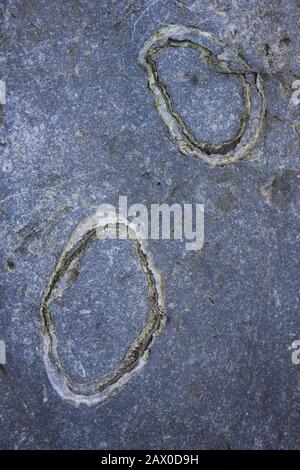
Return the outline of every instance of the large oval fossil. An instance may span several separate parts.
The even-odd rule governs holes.
[[[63,252],[55,268],[43,299],[40,310],[42,326],[43,354],[47,374],[53,387],[63,399],[75,404],[95,405],[102,402],[113,394],[119,389],[145,364],[153,338],[161,332],[166,320],[163,304],[163,292],[161,276],[154,266],[144,244],[133,227],[114,213],[96,213],[83,220],[74,231]],[[51,310],[51,304],[56,298],[61,298],[72,283],[72,269],[96,239],[106,238],[116,233],[116,229],[120,232],[125,230],[128,243],[132,243],[141,268],[146,277],[149,302],[149,313],[148,318],[138,336],[135,338],[117,367],[97,380],[81,383],[77,382],[65,371],[58,353],[58,340]]]
[[[148,84],[155,97],[155,105],[160,115],[167,127],[171,136],[177,144],[181,153],[188,155],[193,155],[212,165],[224,165],[243,158],[251,152],[259,137],[261,132],[266,111],[266,103],[262,78],[260,74],[254,72],[251,68],[238,53],[208,32],[204,32],[195,27],[180,25],[168,25],[156,32],[145,44],[139,54],[139,61],[145,68],[148,74]],[[240,85],[243,99],[243,111],[240,121],[239,128],[233,137],[217,145],[196,139],[180,114],[174,107],[167,85],[161,82],[156,62],[159,55],[165,52],[168,48],[190,48],[197,51],[209,67],[216,72],[228,76],[228,74],[237,79]]]

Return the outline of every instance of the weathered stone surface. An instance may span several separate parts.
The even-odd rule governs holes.
[[[299,106],[292,102],[293,82],[300,77],[299,1],[126,0],[35,1],[8,0],[1,3],[1,30],[0,79],[6,83],[6,104],[0,104],[0,224],[1,236],[0,339],[5,341],[7,365],[0,365],[0,448],[166,449],[249,448],[300,448],[299,416],[300,366],[292,363],[290,346],[300,335],[299,302]],[[128,195],[128,203],[205,203],[205,243],[201,251],[186,251],[183,241],[149,241],[147,250],[164,280],[167,323],[153,344],[147,364],[115,395],[98,406],[75,406],[59,396],[47,378],[43,357],[40,310],[49,280],[73,230],[102,203],[117,204],[118,195]],[[249,154],[239,161],[214,167],[191,155],[182,155],[154,105],[154,97],[147,87],[147,73],[138,61],[141,48],[154,33],[168,24],[191,25],[213,35],[235,50],[264,82],[267,111],[261,136]],[[84,256],[78,279],[52,309],[60,342],[61,361],[74,379],[92,380],[115,368],[147,319],[149,303],[145,278],[127,242],[97,241]],[[172,48],[160,56],[157,66],[162,80],[169,88],[174,105],[195,137],[217,145],[231,138],[238,128],[243,106],[240,87],[231,73],[224,77],[208,68],[192,49]]]

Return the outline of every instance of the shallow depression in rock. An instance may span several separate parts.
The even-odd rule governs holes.
[[[119,365],[133,340],[138,334],[146,321],[149,307],[148,300],[147,282],[138,259],[134,254],[134,246],[126,240],[108,240],[95,240],[86,252],[79,264],[72,267],[73,282],[68,289],[64,291],[62,297],[51,302],[51,311],[58,341],[58,351],[60,359],[65,370],[74,380],[82,382],[93,380],[114,370]]]
[[[242,92],[238,79],[232,75],[219,73],[206,64],[199,52],[189,48],[174,48],[170,47],[156,57],[157,68],[161,83],[165,84],[173,104],[174,111],[182,117],[188,129],[197,140],[209,142],[214,145],[221,145],[224,141],[232,139],[239,130],[244,106]]]

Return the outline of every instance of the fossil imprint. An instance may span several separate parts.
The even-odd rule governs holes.
[[[228,164],[243,158],[251,152],[261,133],[266,111],[266,101],[264,93],[263,81],[261,75],[253,71],[249,65],[230,47],[209,33],[202,31],[195,27],[179,25],[168,25],[156,32],[145,44],[139,54],[139,62],[146,69],[148,76],[148,85],[155,97],[155,105],[162,119],[166,125],[172,138],[177,144],[181,153],[188,155],[193,155],[214,166]],[[244,109],[239,130],[233,138],[219,145],[215,145],[197,140],[190,132],[181,116],[175,110],[167,86],[160,81],[155,59],[170,47],[176,48],[180,47],[193,49],[198,51],[204,61],[215,71],[221,74],[229,74],[239,81],[243,95]]]
[[[77,405],[95,405],[102,402],[107,398],[111,396],[129,380],[135,372],[141,368],[147,361],[150,346],[154,337],[160,334],[166,320],[163,304],[163,288],[160,274],[154,266],[143,242],[135,231],[133,226],[124,221],[115,214],[109,214],[104,217],[96,212],[82,221],[74,231],[63,252],[56,266],[43,299],[40,311],[42,324],[43,356],[47,374],[53,387],[63,399]],[[55,299],[63,296],[65,290],[69,288],[71,284],[63,281],[70,276],[73,264],[82,257],[96,239],[106,237],[110,231],[114,233],[117,226],[119,231],[123,230],[128,231],[129,238],[128,243],[132,243],[142,270],[146,276],[149,302],[149,312],[148,319],[138,336],[134,340],[118,367],[113,371],[98,379],[87,383],[80,383],[73,381],[63,368],[58,352],[58,339],[51,313],[51,304]]]
[[[161,275],[154,266],[143,242],[138,236],[134,229],[118,216],[111,214],[104,218],[96,212],[82,221],[74,231],[64,250],[55,268],[43,298],[40,310],[42,326],[43,354],[47,374],[52,385],[61,398],[76,405],[96,405],[104,401],[117,391],[146,363],[153,338],[161,333],[166,321],[166,315],[164,311],[163,291]],[[149,39],[139,53],[139,61],[147,70],[149,88],[155,96],[155,106],[182,154],[196,156],[212,166],[231,163],[243,158],[251,152],[261,133],[266,111],[266,103],[262,77],[257,73],[253,72],[251,68],[235,51],[211,34],[190,26],[170,25],[162,28]],[[127,230],[132,236],[128,242],[133,244],[142,270],[146,276],[150,308],[148,319],[140,333],[134,340],[118,367],[113,371],[98,379],[87,383],[76,382],[65,372],[58,353],[58,340],[51,313],[51,302],[62,295],[69,286],[60,287],[61,281],[68,277],[73,263],[80,259],[93,242],[109,230],[115,230],[116,226],[120,230]],[[230,74],[240,82],[244,105],[244,110],[238,131],[232,139],[218,145],[198,141],[189,131],[182,117],[175,111],[166,85],[160,82],[155,61],[156,56],[162,53],[169,47],[187,47],[198,51],[203,59],[216,71],[221,74]],[[217,48],[219,52],[212,52]]]

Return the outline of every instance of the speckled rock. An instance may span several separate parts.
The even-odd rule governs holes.
[[[300,338],[299,295],[299,228],[300,106],[292,102],[293,82],[300,78],[300,1],[188,0],[72,0],[67,2],[39,0],[9,0],[1,2],[0,77],[6,84],[6,103],[0,104],[0,226],[1,235],[0,338],[6,345],[6,365],[0,365],[0,449],[241,449],[294,449],[300,447],[300,367],[291,361],[291,343]],[[102,203],[117,204],[119,195],[127,195],[129,204],[138,203],[197,203],[205,205],[205,243],[200,251],[188,251],[181,240],[148,240],[147,251],[163,280],[166,325],[153,342],[147,362],[123,387],[99,405],[75,405],[58,394],[47,375],[43,352],[41,306],[52,275],[74,229]],[[155,97],[147,85],[148,75],[139,60],[140,51],[152,35],[169,24],[191,26],[208,33],[233,49],[247,63],[253,84],[260,77],[264,85],[266,108],[259,137],[243,159],[213,166],[181,149],[155,107]],[[65,370],[75,381],[94,380],[115,369],[145,323],[150,309],[145,274],[127,241],[97,240],[86,252],[80,264],[74,267],[72,284],[53,305],[52,314],[59,340],[59,354]],[[221,73],[210,67],[193,48],[169,47],[157,60],[160,82],[166,85],[175,111],[183,118],[193,138],[218,146],[238,133],[244,104],[238,77],[233,72]],[[226,56],[217,60],[226,66]]]

